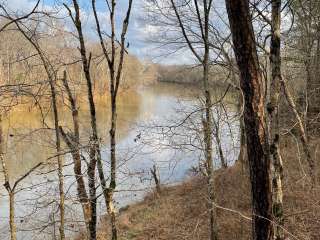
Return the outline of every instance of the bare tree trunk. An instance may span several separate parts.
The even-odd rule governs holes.
[[[115,136],[116,130],[117,112],[116,97],[115,93],[111,90],[111,127],[109,132],[110,136],[110,158],[111,156],[110,177],[111,177],[110,182],[108,194],[108,204],[107,208],[110,216],[111,217],[112,235],[112,240],[117,240],[117,231],[115,215],[115,210],[113,204],[113,197],[114,191],[116,187],[116,140]]]
[[[9,219],[10,227],[10,235],[11,235],[10,239],[12,240],[16,240],[16,233],[15,216],[15,194],[12,190],[10,193],[9,191],[9,201],[10,215]]]
[[[239,117],[239,121],[240,141],[240,145],[239,154],[237,160],[240,161],[242,169],[242,173],[244,173],[247,168],[248,170],[247,153],[246,138],[245,129],[244,118],[243,114],[244,98],[242,90],[241,90],[239,86],[239,97],[238,95],[239,101],[237,105],[237,109],[240,115]],[[232,71],[231,69],[232,73],[233,82],[236,82],[236,79],[235,74],[233,68]]]
[[[98,18],[95,6],[95,1],[93,0],[92,3],[93,10],[97,25],[97,28],[103,51],[107,59],[111,77],[110,81],[113,85],[112,91],[114,91],[111,95],[111,128],[109,132],[110,136],[111,153],[110,184],[108,189],[104,175],[100,150],[96,121],[95,107],[93,98],[92,83],[90,73],[90,58],[92,57],[87,58],[80,18],[80,9],[77,1],[73,0],[73,4],[75,8],[76,15],[74,19],[74,22],[77,29],[80,43],[80,49],[85,76],[87,81],[88,93],[88,97],[90,109],[92,134],[92,147],[90,151],[90,155],[92,160],[88,170],[89,179],[90,197],[92,216],[91,225],[96,223],[96,218],[95,214],[96,208],[96,199],[94,198],[95,194],[95,188],[91,179],[93,179],[95,171],[95,166],[97,165],[100,181],[104,196],[108,213],[111,219],[112,231],[112,239],[117,240],[116,217],[115,210],[113,204],[113,195],[116,184],[116,167],[115,148],[116,144],[115,142],[116,120],[116,94],[118,89],[121,73],[124,54],[124,44],[125,34],[127,30],[127,26],[129,21],[129,17],[132,4],[132,0],[129,1],[129,8],[123,24],[123,31],[121,35],[121,44],[120,57],[117,75],[115,79],[115,65],[114,67],[116,50],[115,41],[115,26],[114,19],[115,1],[112,1],[111,6],[111,17],[110,15],[112,30],[111,38],[112,52],[112,61],[110,60],[103,41]],[[68,8],[70,16],[72,17],[72,11]]]
[[[218,150],[221,163],[222,168],[224,168],[224,169],[228,167],[227,162],[224,155],[221,142],[220,135],[220,131],[219,122],[216,122],[214,118],[215,117],[212,117],[212,121],[215,129],[215,133],[214,134],[216,141]]]
[[[108,8],[110,12],[110,16],[111,34],[110,38],[111,46],[111,54],[107,49],[101,30],[98,15],[96,9],[95,0],[92,0],[92,4],[96,25],[101,47],[102,49],[108,65],[110,80],[110,88],[109,90],[111,98],[111,124],[109,132],[110,140],[110,179],[109,188],[106,187],[106,183],[104,178],[100,177],[100,181],[105,195],[107,210],[110,217],[112,232],[112,240],[117,240],[116,213],[113,204],[113,197],[116,186],[116,169],[117,165],[116,152],[116,139],[117,117],[117,96],[122,73],[125,54],[125,39],[129,23],[132,5],[132,0],[128,0],[128,6],[126,14],[122,24],[122,28],[121,37],[119,45],[120,45],[119,61],[116,68],[116,46],[117,44],[116,39],[115,18],[116,0],[111,0],[111,7],[108,2]],[[99,176],[103,176],[102,166],[100,166],[98,161]]]
[[[249,4],[248,0],[226,0],[226,4],[233,41],[234,45],[234,49],[240,73],[240,83],[244,96],[245,103],[244,118],[247,142],[248,159],[250,170],[251,191],[252,195],[253,225],[253,231],[252,235],[254,240],[271,240],[273,237],[272,214],[272,197],[270,171],[270,161],[268,151],[268,142],[266,128],[265,110],[264,106],[265,100],[265,93],[257,55],[255,39],[249,8]]]
[[[209,55],[210,51],[209,34],[209,26],[210,22],[209,17],[212,5],[212,0],[206,1],[208,0],[203,0],[203,11],[199,7],[198,1],[194,0],[194,4],[196,9],[198,23],[201,31],[201,37],[203,42],[204,48],[204,52],[203,59],[199,54],[193,44],[190,40],[186,32],[186,29],[179,13],[176,5],[174,0],[170,0],[171,4],[174,11],[179,24],[180,29],[188,47],[193,54],[201,64],[203,68],[203,88],[205,100],[205,118],[203,121],[203,125],[204,141],[205,147],[204,151],[206,167],[207,181],[208,206],[209,216],[210,236],[210,240],[218,240],[218,233],[216,221],[215,207],[214,200],[215,202],[213,172],[212,149],[212,112],[211,107],[212,107],[210,87],[209,84]],[[200,12],[203,12],[204,19],[203,18]]]
[[[282,78],[281,69],[281,55],[280,51],[281,41],[281,32],[280,28],[281,24],[281,0],[272,0],[272,22],[271,31],[272,35],[271,40],[270,54],[271,74],[272,75],[269,96],[270,101],[267,106],[269,117],[268,126],[270,150],[270,157],[273,161],[273,177],[272,181],[273,193],[273,207],[272,207],[274,219],[277,223],[274,227],[274,239],[279,240],[283,240],[284,236],[283,227],[284,223],[283,208],[283,192],[282,188],[283,172],[283,166],[279,143],[280,143],[279,114],[280,83]]]
[[[215,202],[214,185],[213,169],[212,148],[212,129],[213,131],[212,122],[212,104],[210,88],[209,83],[209,53],[210,49],[209,44],[209,15],[212,1],[207,2],[206,0],[203,1],[204,13],[204,48],[203,71],[203,82],[205,97],[205,123],[204,134],[205,150],[205,154],[207,169],[207,178],[209,203],[210,225],[210,240],[218,240],[218,232],[216,220],[216,211],[214,203]]]
[[[14,189],[11,188],[8,170],[7,169],[5,160],[3,154],[4,156],[3,149],[3,137],[2,120],[2,116],[0,116],[0,155],[2,167],[2,169],[4,176],[4,186],[6,189],[8,193],[9,197],[9,217],[10,235],[10,239],[12,240],[16,240],[16,234],[15,215],[15,198],[14,200],[15,194]]]
[[[11,188],[8,170],[7,169],[5,160],[3,154],[4,156],[3,149],[3,136],[2,121],[2,117],[0,114],[0,155],[2,167],[2,169],[4,176],[4,186],[6,189],[8,193],[9,197],[9,217],[10,235],[10,239],[12,240],[16,240],[16,234],[15,215],[15,205],[14,198],[15,196],[14,189]]]
[[[248,167],[247,160],[247,149],[246,140],[245,127],[243,114],[241,113],[240,119],[239,119],[240,137],[240,148],[238,158],[238,162],[239,160],[242,166],[242,170],[244,171]],[[241,98],[242,99],[242,95]],[[240,101],[242,102],[242,100]],[[239,109],[241,109],[240,107]]]
[[[77,183],[77,192],[79,200],[81,204],[85,222],[87,231],[87,236],[89,240],[89,224],[91,216],[91,212],[90,203],[87,193],[83,177],[80,150],[80,145],[79,122],[78,110],[76,100],[73,96],[70,89],[67,79],[66,71],[64,71],[64,75],[62,81],[67,93],[68,97],[71,107],[73,123],[73,134],[70,138],[63,130],[60,126],[60,132],[65,142],[71,151],[74,163],[74,171]]]
[[[65,199],[64,190],[63,163],[60,155],[61,153],[61,147],[59,129],[59,119],[58,115],[56,95],[55,86],[55,80],[56,78],[55,71],[43,52],[38,43],[29,36],[21,27],[17,21],[15,23],[19,30],[27,40],[28,40],[38,53],[44,67],[49,81],[51,93],[51,98],[53,107],[54,123],[55,128],[56,146],[57,156],[58,168],[59,190],[60,201],[59,205],[60,213],[60,224],[59,228],[60,234],[60,239],[63,240],[65,239],[64,227],[65,223],[64,202]]]
[[[211,96],[209,91],[206,91],[206,106],[205,121],[203,122],[204,132],[205,153],[206,165],[207,182],[208,204],[209,213],[210,231],[210,240],[217,240],[218,238],[216,219],[215,207],[214,203],[215,199],[214,188],[213,168],[212,153],[212,135],[210,130],[212,129],[211,120],[212,122],[211,115]]]
[[[49,80],[51,92],[51,97],[53,110],[54,120],[55,131],[56,141],[56,148],[57,156],[58,168],[59,188],[60,204],[59,202],[60,216],[60,224],[59,228],[60,234],[60,239],[63,240],[65,239],[64,227],[65,225],[65,212],[64,203],[65,199],[64,188],[63,164],[61,157],[61,144],[59,130],[59,119],[57,105],[56,92],[54,79],[57,79],[52,77],[52,75],[49,75]]]
[[[59,189],[60,201],[59,205],[60,215],[60,224],[59,228],[60,234],[60,239],[63,240],[65,239],[65,235],[64,230],[65,219],[64,202],[65,198],[64,189],[63,164],[60,154],[61,154],[61,147],[59,129],[59,119],[57,107],[56,92],[55,88],[56,72],[52,65],[51,65],[50,61],[42,50],[39,44],[36,39],[34,39],[28,35],[26,31],[21,27],[19,21],[14,21],[18,29],[22,34],[29,42],[35,49],[39,55],[40,58],[47,75],[49,81],[51,93],[51,98],[53,107],[54,123],[55,128],[56,146],[57,155],[58,169]]]
[[[206,164],[207,178],[208,196],[209,200],[210,230],[210,240],[217,240],[218,238],[216,219],[215,209],[214,200],[215,202],[214,185],[213,170],[212,149],[212,112],[211,108],[212,104],[211,99],[211,94],[209,90],[208,81],[208,74],[209,76],[208,67],[208,62],[206,62],[204,69],[204,80],[205,96],[206,100],[205,105],[205,114],[204,131],[205,153]]]
[[[87,86],[87,90],[89,105],[90,112],[91,124],[92,135],[90,139],[90,146],[89,153],[90,161],[88,165],[88,175],[89,195],[91,214],[91,218],[89,224],[90,240],[96,240],[96,226],[97,222],[96,209],[96,189],[95,176],[97,161],[99,162],[98,158],[100,155],[100,151],[96,119],[96,112],[94,100],[93,96],[92,81],[90,73],[90,69],[91,53],[88,58],[87,54],[84,38],[82,30],[82,24],[80,18],[80,8],[78,4],[77,0],[73,0],[73,4],[75,13],[75,16],[72,15],[72,11],[65,5],[68,10],[70,15],[77,30],[80,47],[80,52],[83,70],[85,77]]]
[[[150,171],[154,180],[156,188],[157,195],[158,193],[160,196],[161,190],[160,181],[157,173],[157,169],[155,164],[154,163],[153,168],[150,169]]]
[[[17,239],[16,234],[15,213],[15,191],[18,184],[31,174],[37,168],[42,165],[42,161],[28,171],[14,182],[15,183],[11,186],[10,182],[9,175],[6,165],[3,149],[3,136],[2,121],[2,117],[0,114],[0,158],[2,169],[4,176],[4,186],[8,193],[9,197],[9,218],[10,234],[10,238],[11,240],[15,240]]]

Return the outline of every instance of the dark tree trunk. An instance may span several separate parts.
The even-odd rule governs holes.
[[[95,176],[97,161],[99,161],[100,152],[98,136],[96,118],[96,112],[94,100],[93,96],[92,81],[90,73],[90,66],[91,56],[87,57],[87,53],[84,38],[82,30],[82,24],[80,18],[80,9],[77,1],[73,0],[73,3],[75,11],[74,23],[77,30],[78,34],[83,71],[84,73],[87,85],[87,91],[89,104],[91,124],[92,136],[91,134],[89,154],[90,160],[88,166],[88,179],[89,193],[91,214],[91,218],[89,224],[90,240],[96,240],[96,226],[97,222],[96,209],[96,187]],[[70,15],[72,16],[71,10]]]
[[[248,160],[250,171],[251,190],[252,196],[253,222],[253,240],[268,240],[273,238],[272,215],[272,198],[270,172],[270,161],[268,151],[268,145],[266,129],[265,111],[264,107],[265,99],[264,86],[259,66],[254,33],[249,8],[249,4],[248,0],[226,0],[226,4],[230,25],[234,45],[234,49],[240,73],[240,85],[244,95],[244,119],[247,143]]]
[[[157,195],[158,194],[162,193],[161,192],[160,180],[158,176],[157,171],[156,165],[153,165],[153,168],[150,169],[150,171],[154,180],[156,188]]]

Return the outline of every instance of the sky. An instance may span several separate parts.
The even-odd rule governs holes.
[[[159,44],[153,43],[151,41],[151,36],[167,31],[154,25],[150,21],[146,21],[146,16],[147,14],[144,8],[146,0],[133,0],[133,6],[131,14],[129,27],[127,35],[127,40],[130,44],[129,53],[136,56],[141,60],[152,60],[153,62],[165,64],[191,64],[197,62],[195,58],[189,49],[185,48],[173,54],[167,55],[171,52],[164,47],[160,47]],[[91,0],[78,0],[81,10],[82,22],[87,39],[92,40],[97,40],[97,36],[95,28],[95,20],[92,11]],[[9,8],[13,11],[22,11],[26,12],[34,7],[37,0],[0,0],[0,3],[6,3]],[[41,0],[41,7],[49,9],[59,9],[59,15],[64,17],[70,21],[66,10],[61,3],[67,3],[70,7],[72,0]],[[102,26],[104,26],[104,31],[110,33],[110,28],[108,12],[105,0],[96,0],[96,4],[99,17]],[[117,0],[116,11],[116,31],[120,34],[122,26],[122,22],[128,6],[128,0]],[[214,11],[212,14],[215,27],[220,28],[219,26],[223,26],[219,30],[220,34],[224,32],[224,20],[220,19]],[[219,9],[220,15],[225,12],[224,0],[215,0],[215,9]],[[283,16],[283,22],[282,26],[283,30],[290,28],[291,24],[291,17],[289,16]],[[71,31],[74,31],[74,27],[70,22],[65,24],[66,28]]]
[[[146,21],[144,21],[145,16],[144,5],[144,0],[133,0],[133,4],[132,13],[130,19],[130,23],[127,35],[127,39],[130,44],[129,52],[142,60],[151,60],[154,62],[169,64],[186,64],[194,61],[192,55],[189,51],[185,51],[169,56],[163,56],[163,52],[157,44],[152,43],[147,39],[150,39],[150,34],[157,30],[150,24]],[[94,29],[95,25],[94,17],[92,13],[90,0],[79,0],[79,2],[81,9],[82,22],[88,38],[93,39],[97,37]],[[0,0],[0,2],[6,2],[7,6],[13,11],[20,11],[25,12],[29,9],[32,9],[36,2],[36,0]],[[121,26],[128,4],[128,0],[117,0],[116,30],[121,33]],[[42,0],[41,7],[47,8],[49,9],[59,7],[62,11],[61,15],[66,14],[65,9],[62,8],[62,3],[71,3],[71,0]],[[96,0],[98,14],[102,23],[108,23],[108,12],[106,8],[105,0]],[[106,31],[110,24],[104,24]]]

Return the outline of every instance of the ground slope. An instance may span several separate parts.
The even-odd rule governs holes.
[[[151,193],[141,202],[130,206],[119,213],[118,220],[120,240],[159,240],[208,239],[208,224],[206,208],[206,183],[200,176],[190,178],[180,185],[171,187],[163,187],[161,195]],[[285,171],[284,190],[285,214],[285,227],[288,239],[304,240],[315,239],[320,239],[319,231],[320,223],[320,200],[319,187],[311,191],[308,181],[308,177],[303,173],[308,171],[302,155],[300,161],[295,140],[288,140],[282,144],[282,147]],[[217,219],[219,231],[219,239],[227,240],[244,239],[250,239],[251,228],[250,213],[250,187],[247,172],[240,162],[225,170],[219,170],[215,172],[215,178],[217,205]],[[102,221],[99,228],[99,240],[110,240],[108,220],[106,216]],[[316,147],[314,153],[317,153]]]

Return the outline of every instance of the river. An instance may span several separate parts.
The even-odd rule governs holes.
[[[154,186],[149,170],[155,165],[160,176],[161,184],[177,184],[191,174],[190,169],[199,167],[203,159],[201,133],[197,130],[201,124],[202,112],[198,109],[202,100],[200,91],[192,86],[160,83],[154,85],[140,88],[136,91],[128,91],[121,94],[119,101],[117,148],[118,163],[117,172],[117,191],[115,195],[116,205],[118,209],[129,204],[142,200],[146,193],[151,191]],[[56,167],[54,160],[54,144],[52,130],[48,130],[41,120],[44,115],[50,115],[50,108],[44,109],[42,113],[25,107],[10,114],[4,122],[6,144],[4,157],[8,166],[10,178],[12,183],[41,161],[45,163],[19,184],[16,196],[16,221],[18,233],[18,239],[52,239],[57,234],[58,204],[58,189]],[[215,107],[213,113],[219,134],[224,155],[230,166],[235,160],[238,153],[238,123],[233,104],[232,98],[224,107]],[[65,154],[65,179],[67,230],[68,235],[76,234],[81,224],[81,211],[77,202],[75,180],[73,174],[73,168],[70,154]],[[107,100],[103,97],[97,100],[97,114],[98,124],[102,145],[102,154],[104,162],[106,176],[108,176],[109,155],[108,146],[108,134],[109,118]],[[7,193],[1,183],[0,194],[0,239],[9,239],[8,232],[8,200]],[[90,132],[88,110],[84,95],[80,108],[81,132],[84,144]],[[67,129],[70,125],[70,113],[66,107],[60,107],[62,125]],[[220,163],[216,141],[213,146],[215,167],[219,167]],[[101,197],[98,203],[98,211],[100,216],[104,215],[105,209]],[[46,124],[52,124],[49,117]],[[216,95],[223,94],[217,91]],[[2,175],[0,179],[3,183]]]

